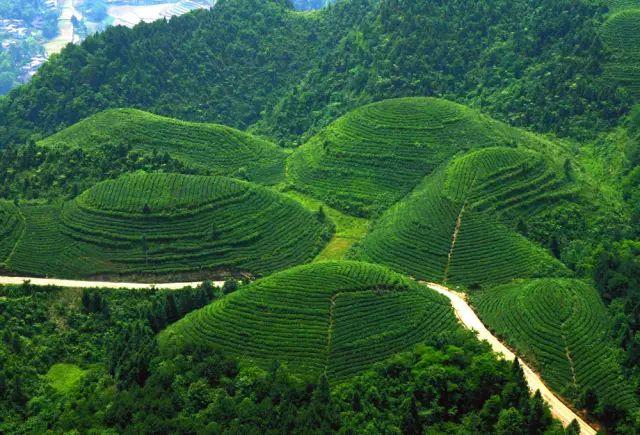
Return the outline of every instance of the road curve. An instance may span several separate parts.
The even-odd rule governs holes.
[[[163,283],[155,283],[157,284],[145,283],[111,282],[107,281],[85,281],[42,278],[18,277],[0,276],[0,285],[19,285],[27,281],[36,286],[46,286],[50,285],[63,287],[82,288],[126,289],[165,289],[174,290],[186,287],[196,287],[202,284],[202,282]],[[212,285],[221,288],[225,281],[212,281]]]
[[[487,341],[495,352],[504,356],[507,360],[511,360],[515,359],[515,355],[487,329],[470,306],[466,301],[463,295],[439,284],[433,283],[422,283],[431,289],[449,298],[454,309],[456,315],[462,324],[469,329],[476,331],[479,339]],[[581,434],[590,435],[595,435],[596,431],[574,412],[569,408],[555,395],[551,391],[540,378],[525,362],[520,359],[522,369],[531,391],[539,390],[543,398],[549,405],[553,416],[561,421],[565,427],[575,419],[580,425]]]

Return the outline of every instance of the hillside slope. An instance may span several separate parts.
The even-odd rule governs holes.
[[[432,98],[403,98],[378,102],[352,111],[323,130],[306,144],[296,150],[289,160],[287,173],[294,187],[325,201],[329,204],[352,214],[367,216],[385,209],[411,191],[420,181],[453,156],[475,148],[494,146],[513,146],[542,147],[544,143],[533,136],[494,120],[466,107],[445,100]]]
[[[313,379],[325,371],[332,380],[339,380],[360,373],[374,363],[443,332],[459,328],[447,299],[436,293],[380,266],[351,262],[324,262],[294,268],[260,280],[208,306],[189,315],[162,333],[159,338],[161,348],[170,349],[196,344],[219,348],[232,355],[244,358],[267,368],[276,360],[286,363],[289,369],[303,377]]]
[[[572,201],[577,192],[555,161],[539,152],[524,148],[493,147],[474,151],[455,159],[424,180],[411,194],[384,213],[374,227],[352,254],[355,258],[384,264],[418,278],[474,286],[503,282],[520,277],[564,276],[569,271],[548,253],[515,231],[518,223],[534,217],[538,211],[560,206]]]
[[[0,145],[24,142],[35,133],[39,137],[59,131],[85,117],[111,107],[134,107],[186,120],[216,122],[241,129],[256,124],[257,131],[293,146],[305,132],[314,132],[356,107],[381,99],[420,95],[433,95],[475,105],[510,124],[576,136],[590,135],[614,124],[631,102],[600,74],[607,55],[599,37],[600,25],[605,19],[606,7],[570,0],[492,0],[488,3],[468,0],[441,2],[420,2],[401,0],[345,0],[316,13],[296,13],[287,8],[285,0],[222,0],[210,11],[200,11],[170,20],[140,25],[133,29],[112,28],[62,52],[48,62],[28,85],[16,89],[6,98],[0,100]]]
[[[112,109],[98,113],[39,142],[39,145],[50,148],[80,148],[85,153],[95,152],[107,144],[129,145],[133,152],[139,151],[165,153],[190,167],[204,170],[213,175],[242,176],[253,182],[275,184],[283,179],[285,154],[280,148],[268,142],[231,128],[219,125],[186,122],[164,117],[133,109]]]
[[[331,235],[331,228],[297,202],[262,187],[226,178],[162,174],[133,174],[98,184],[75,199],[61,205],[22,206],[26,227],[23,237],[18,240],[14,252],[6,261],[6,267],[12,272],[31,275],[70,278],[98,276],[129,276],[150,275],[159,279],[183,275],[209,277],[213,275],[244,272],[255,275],[268,273],[312,260]]]
[[[583,282],[576,280],[540,279],[542,280],[521,281],[479,292],[472,293],[472,301],[477,308],[480,316],[499,336],[503,338],[537,368],[550,387],[575,402],[586,389],[593,389],[599,396],[624,407],[637,407],[637,400],[623,378],[610,336],[611,320],[595,289]]]

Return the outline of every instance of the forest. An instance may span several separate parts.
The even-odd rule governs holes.
[[[640,3],[635,0],[497,0],[473,1],[347,0],[291,3],[287,0],[220,0],[215,7],[128,28],[114,26],[52,56],[29,82],[0,97],[0,284],[0,364],[0,433],[355,433],[640,434],[640,38]],[[477,338],[463,313],[470,313],[506,351]],[[549,390],[529,388],[533,375]]]

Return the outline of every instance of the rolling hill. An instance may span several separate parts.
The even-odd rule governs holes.
[[[241,176],[251,181],[266,184],[275,184],[282,180],[284,173],[285,152],[273,144],[240,131],[220,125],[188,122],[160,116],[134,109],[111,109],[99,113],[77,123],[39,142],[40,146],[54,148],[65,147],[80,148],[86,153],[99,152],[101,147],[108,143],[129,145],[133,151],[139,150],[151,152],[166,153],[190,167],[205,170],[212,175]]]
[[[560,206],[579,193],[555,161],[536,151],[524,148],[489,147],[471,152],[454,159],[446,166],[424,180],[422,184],[403,200],[387,211],[351,255],[355,258],[385,264],[395,269],[419,278],[471,286],[503,282],[520,277],[564,276],[569,272],[564,266],[545,251],[515,231],[516,222],[535,216],[537,210]]]
[[[0,267],[11,253],[23,230],[24,226],[19,210],[14,204],[0,200]]]
[[[471,299],[483,321],[538,369],[551,388],[574,401],[587,388],[593,389],[600,396],[624,407],[638,406],[632,391],[623,379],[610,336],[611,320],[595,289],[582,281],[570,279],[539,279],[520,281],[471,294]]]
[[[354,262],[322,262],[289,269],[255,282],[198,311],[192,313],[163,332],[159,338],[161,349],[172,349],[194,343],[222,349],[229,354],[250,360],[268,369],[275,359],[284,363],[295,373],[307,378],[314,378],[326,371],[331,380],[340,380],[359,373],[378,361],[445,331],[459,328],[447,299],[436,293],[380,266]]]
[[[605,75],[631,93],[636,98],[640,97],[640,3],[628,1],[614,6],[614,11],[603,25],[601,33],[602,39],[610,54],[610,59],[605,66]]]
[[[105,181],[86,191],[74,200],[60,205],[41,205],[20,207],[26,219],[26,230],[6,264],[11,271],[36,275],[67,277],[150,275],[173,275],[184,273],[207,275],[224,272],[243,272],[258,275],[271,272],[309,261],[319,252],[331,234],[331,228],[297,202],[265,188],[228,178],[149,173],[126,175],[116,180]]]
[[[408,193],[427,175],[456,154],[477,148],[492,146],[543,146],[535,137],[496,121],[466,107],[444,100],[432,98],[402,98],[375,103],[355,110],[336,121],[294,152],[288,163],[288,176],[295,187],[349,213],[367,216],[385,209]]]

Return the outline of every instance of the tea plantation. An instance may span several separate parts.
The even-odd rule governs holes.
[[[296,188],[325,201],[330,205],[352,214],[366,216],[385,209],[411,191],[421,180],[454,155],[471,149],[497,145],[510,146],[517,144],[532,146],[542,146],[542,142],[533,136],[507,126],[466,107],[444,100],[432,98],[403,98],[375,103],[356,110],[336,121],[294,152],[287,164],[290,180]]]
[[[331,235],[331,228],[297,202],[265,188],[228,178],[164,174],[147,174],[141,173],[103,182],[71,201],[60,205],[26,206],[22,208],[27,229],[7,264],[11,270],[22,273],[67,277],[82,277],[100,275],[173,274],[179,273],[240,272],[264,274],[312,260]]]
[[[420,278],[466,285],[498,283],[520,277],[563,276],[569,273],[563,265],[542,249],[519,234],[509,226],[522,217],[529,218],[542,208],[550,208],[571,200],[580,194],[554,161],[533,150],[517,148],[491,147],[469,153],[453,160],[446,168],[429,177],[405,199],[386,212],[352,255],[359,259],[386,264],[395,269]]]
[[[605,73],[608,77],[618,83],[636,97],[640,96],[640,3],[627,9],[622,7],[620,11],[613,13],[602,26],[602,40],[609,51],[611,59],[606,63]]]
[[[0,201],[0,267],[6,259],[8,259],[24,228],[24,224],[18,208],[12,203]]]
[[[190,314],[160,335],[161,348],[170,349],[195,343],[222,349],[230,354],[255,362],[268,369],[276,359],[287,365],[293,372],[312,379],[325,371],[331,379],[340,380],[363,371],[374,363],[445,331],[454,330],[458,327],[448,300],[434,292],[380,266],[354,262],[321,262],[297,267],[257,281],[200,310]]]
[[[280,181],[284,174],[284,162],[286,155],[283,150],[273,144],[240,131],[221,125],[187,122],[164,117],[133,109],[112,109],[94,115],[38,143],[46,147],[79,147],[86,153],[99,152],[101,145],[112,143],[131,146],[133,151],[138,150],[165,153],[191,167],[205,169],[214,175],[241,176],[251,181],[267,184],[274,184]]]
[[[564,279],[539,279],[527,281],[520,281],[471,294],[471,299],[484,322],[536,367],[552,389],[574,400],[585,388],[592,388],[602,396],[626,407],[637,406],[632,390],[624,382],[610,336],[611,321],[606,310],[595,289],[580,280]]]

